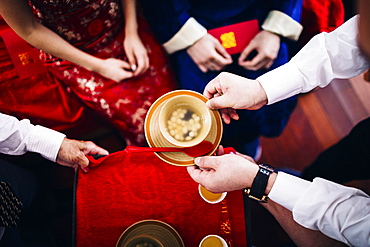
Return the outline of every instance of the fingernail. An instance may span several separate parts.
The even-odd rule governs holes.
[[[197,159],[196,157],[194,161],[196,165],[198,163],[200,162],[200,158],[198,156]]]
[[[86,173],[87,173],[91,170],[90,169],[89,167],[85,168],[82,170]]]
[[[132,72],[133,71],[135,71],[137,67],[137,66],[133,64],[134,65],[131,65]]]

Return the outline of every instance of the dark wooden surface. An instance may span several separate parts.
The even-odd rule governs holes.
[[[317,156],[321,152],[337,142],[342,138],[349,133],[353,126],[370,115],[370,83],[363,80],[363,74],[352,79],[333,82],[328,86],[324,88],[318,88],[309,93],[300,95],[297,106],[292,115],[284,132],[277,138],[262,138],[262,142],[263,151],[261,161],[272,164],[277,167],[291,168],[301,170],[312,162]]]

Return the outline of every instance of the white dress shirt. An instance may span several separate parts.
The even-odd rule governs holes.
[[[317,177],[312,183],[294,176],[279,172],[269,196],[274,201],[292,211],[294,220],[299,224],[307,228],[321,231],[326,235],[352,246],[370,246],[370,197],[366,194],[359,190],[343,186]],[[362,55],[357,42],[358,35],[357,28],[358,16],[355,16],[331,33],[322,33],[316,36],[294,57],[286,64],[257,78],[265,90],[268,97],[268,103],[271,104],[297,94],[310,91],[316,87],[324,87],[334,80],[351,78],[367,70],[370,66],[370,62]]]
[[[316,178],[311,182],[299,178],[282,172],[279,172],[276,180],[269,194],[270,199],[292,211],[294,220],[299,224],[309,229],[318,230],[330,237],[352,246],[360,247],[361,246],[370,246],[370,197],[360,190],[348,187],[320,178]]]
[[[14,117],[0,113],[0,153],[15,155],[20,155],[26,152],[35,152],[41,154],[44,158],[56,162],[57,155],[65,135],[56,131],[37,125],[32,125],[29,120],[25,119],[20,121]]]
[[[370,66],[370,62],[362,54],[357,43],[358,35],[357,28],[358,16],[355,16],[339,27],[331,33],[322,33],[317,35],[308,42],[288,63],[257,78],[266,92],[268,99],[268,104],[272,104],[297,94],[310,91],[316,87],[324,87],[334,80],[352,78],[366,71]]]

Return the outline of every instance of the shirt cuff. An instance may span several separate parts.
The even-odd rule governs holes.
[[[28,135],[28,140],[27,151],[39,153],[45,158],[54,162],[55,162],[61,145],[65,137],[65,135],[61,133],[48,128],[37,125],[32,129]]]
[[[294,207],[300,198],[305,192],[311,184],[311,182],[305,180],[295,176],[282,172],[278,172],[276,179],[272,188],[268,196],[270,199],[286,208],[291,211],[292,211]]]
[[[175,52],[186,48],[192,45],[207,34],[207,29],[198,23],[195,19],[191,17],[186,22],[180,29],[170,40],[163,44],[163,46],[168,53],[169,54],[171,54]]]
[[[303,29],[302,25],[289,16],[282,12],[276,10],[272,10],[268,15],[262,26],[262,29],[275,33],[283,37],[289,38],[289,39],[297,41]]]
[[[302,82],[302,76],[298,68],[295,64],[291,63],[287,63],[283,65],[258,77],[256,80],[259,81],[265,92],[267,96],[268,100],[268,105],[269,105],[298,94],[302,92],[302,85],[296,82]],[[287,74],[290,77],[286,77]]]

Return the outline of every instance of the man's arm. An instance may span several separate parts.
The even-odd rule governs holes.
[[[20,155],[30,151],[40,153],[45,158],[55,162],[57,157],[58,151],[65,137],[65,135],[56,131],[40,126],[35,126],[31,124],[29,120],[25,119],[20,121],[14,117],[0,113],[0,152],[3,153],[13,155]]]
[[[286,64],[257,78],[266,92],[268,99],[268,104],[272,104],[297,94],[310,91],[317,86],[322,87],[326,86],[335,79],[347,79],[355,76],[365,71],[370,67],[370,63],[364,56],[359,48],[358,41],[358,33],[357,29],[358,15],[348,21],[331,33],[322,33],[317,35],[306,45]]]
[[[105,155],[109,154],[108,151],[100,147],[89,141],[78,141],[65,138],[65,135],[56,131],[40,126],[35,126],[31,124],[29,120],[25,119],[20,121],[14,117],[0,113],[0,153],[3,153],[13,155],[20,155],[29,152],[35,152],[40,154],[45,158],[61,165],[77,168],[79,165],[87,173],[89,162],[86,156],[88,154],[98,154]]]
[[[311,182],[280,172],[274,181],[271,191],[268,191],[270,199],[279,204],[292,211],[294,220],[302,226],[312,230],[317,230],[332,238],[352,246],[368,246],[370,243],[370,196],[357,189],[348,187],[320,178],[316,178]]]

